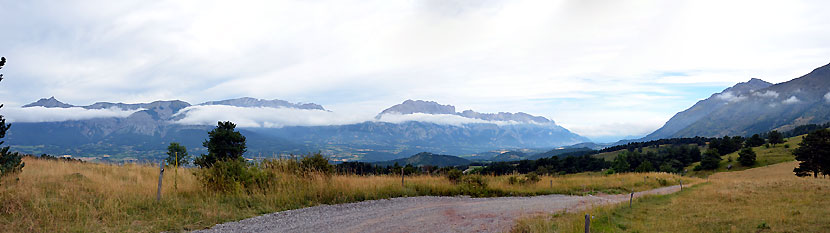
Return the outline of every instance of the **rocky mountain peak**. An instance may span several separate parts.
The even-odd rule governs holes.
[[[752,91],[763,89],[772,86],[773,84],[760,79],[755,78],[751,78],[748,82],[742,82],[735,85],[726,89],[722,93],[731,92],[734,94],[746,93]]]
[[[259,99],[248,97],[244,97],[240,98],[215,101],[209,101],[198,105],[224,105],[240,107],[264,107],[279,108],[283,107],[288,108],[307,109],[320,110],[326,110],[322,106],[317,104],[311,103],[292,103],[284,100],[274,99],[273,100]]]
[[[48,108],[67,108],[74,107],[73,105],[67,104],[62,102],[58,100],[53,96],[49,98],[42,98],[39,100],[35,102],[25,105],[21,106],[25,108],[28,107],[34,107],[38,106]]]
[[[391,113],[404,114],[422,113],[427,114],[442,114],[455,115],[468,118],[490,121],[512,121],[524,123],[552,123],[554,122],[544,117],[531,115],[523,112],[513,113],[506,112],[492,113],[481,113],[471,110],[465,110],[459,113],[455,111],[455,107],[451,105],[443,105],[433,101],[415,100],[407,100],[402,103],[395,105],[382,111],[381,113],[377,115],[376,119],[380,119],[382,115]]]
[[[408,114],[418,113],[433,114],[456,114],[455,107],[451,105],[442,105],[438,103],[433,101],[413,100],[407,100],[402,103],[395,105],[382,111],[378,116],[389,113]]]

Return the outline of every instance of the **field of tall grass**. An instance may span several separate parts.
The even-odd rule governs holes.
[[[117,165],[45,160],[26,158],[24,170],[15,177],[6,177],[0,186],[0,231],[5,232],[140,232],[177,231],[202,229],[219,223],[238,220],[262,214],[323,204],[334,204],[405,196],[438,195],[450,196],[465,194],[464,190],[444,177],[425,175],[405,177],[405,186],[401,186],[401,176],[324,175],[315,173],[307,176],[299,176],[277,170],[271,171],[276,174],[267,190],[258,192],[221,193],[206,189],[194,174],[194,168],[179,168],[177,174],[172,167],[165,170],[161,202],[156,202],[156,195],[159,170],[158,166],[133,164]],[[508,176],[484,176],[490,194],[499,196],[555,194],[582,194],[594,192],[622,192],[646,190],[677,183],[679,176],[662,173],[604,175],[599,173],[554,177],[542,176],[538,183],[521,185],[508,183]],[[683,178],[684,184],[697,181],[692,178]],[[662,185],[657,178],[665,181]]]
[[[740,171],[717,173],[709,177],[709,182],[670,195],[645,197],[635,201],[632,209],[626,204],[614,206],[601,207],[577,213],[564,213],[553,215],[532,217],[520,220],[513,230],[515,232],[584,232],[584,214],[592,214],[591,232],[827,232],[830,225],[830,207],[830,179],[798,178],[791,172],[798,162],[788,162]]]

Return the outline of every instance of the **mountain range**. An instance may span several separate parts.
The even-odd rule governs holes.
[[[665,138],[690,137],[699,136],[709,137],[732,136],[748,136],[773,130],[786,131],[800,125],[824,123],[830,121],[830,64],[817,68],[807,74],[786,82],[775,84],[769,83],[759,79],[753,79],[735,85],[698,102],[690,108],[676,114],[662,127],[638,141],[644,141]]]
[[[436,153],[461,155],[500,149],[539,148],[551,148],[589,141],[588,139],[573,133],[546,118],[523,113],[480,113],[470,110],[456,112],[454,106],[440,104],[432,101],[408,100],[382,111],[376,118],[357,123],[329,125],[262,127],[238,127],[248,140],[248,157],[266,158],[282,154],[300,154],[319,151],[332,156],[335,161],[383,161],[400,158],[425,151]],[[61,102],[51,96],[26,105],[22,108],[68,108],[126,110],[136,111],[125,117],[102,117],[89,119],[48,122],[15,122],[7,137],[7,142],[17,151],[36,154],[44,153],[60,155],[70,155],[113,160],[153,160],[163,157],[168,143],[173,142],[183,143],[194,156],[205,151],[201,144],[214,126],[205,124],[184,124],[200,106],[231,106],[236,108],[217,113],[216,119],[221,119],[231,111],[267,109],[294,109],[314,113],[331,113],[322,106],[311,103],[293,103],[282,100],[265,100],[246,97],[242,98],[207,102],[195,106],[181,100],[161,101],[133,104],[101,102],[86,106],[77,106]]]

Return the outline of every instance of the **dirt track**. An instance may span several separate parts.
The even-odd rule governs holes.
[[[629,194],[613,195],[583,196],[552,195],[528,197],[475,198],[461,197],[415,197],[397,198],[336,205],[324,205],[274,213],[229,223],[220,224],[201,232],[503,232],[509,230],[519,217],[537,214],[579,210],[593,206],[628,201]],[[642,192],[635,193],[635,197],[651,194],[666,194],[679,191],[679,186],[671,186]]]

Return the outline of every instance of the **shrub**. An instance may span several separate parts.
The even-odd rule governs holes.
[[[667,186],[668,184],[668,180],[666,179],[660,178],[656,178],[656,179],[661,186]]]
[[[249,163],[243,159],[235,159],[231,160],[224,160],[216,162],[209,168],[198,169],[195,174],[204,187],[210,190],[228,193],[234,193],[245,192],[250,193],[256,191],[265,191],[275,178],[275,175],[262,169],[258,166]]]
[[[487,184],[485,179],[480,175],[466,175],[461,178],[459,183],[459,187],[462,193],[465,194],[476,197],[487,196],[489,193],[487,189]]]
[[[520,176],[512,176],[508,178],[508,183],[511,184],[520,184],[522,185],[535,183],[540,181],[542,179],[534,172],[530,172],[530,173]]]
[[[453,168],[447,172],[447,179],[453,183],[458,183],[462,177],[463,176],[463,172],[458,169]]]
[[[300,166],[304,174],[308,174],[316,172],[321,173],[328,175],[334,172],[334,166],[330,165],[328,159],[324,157],[320,152],[309,155],[302,158],[300,162]]]
[[[790,145],[789,144],[785,144],[784,147],[785,148],[790,148]]]
[[[508,183],[512,185],[515,184],[519,183],[519,178],[516,176],[510,176],[508,179]]]

